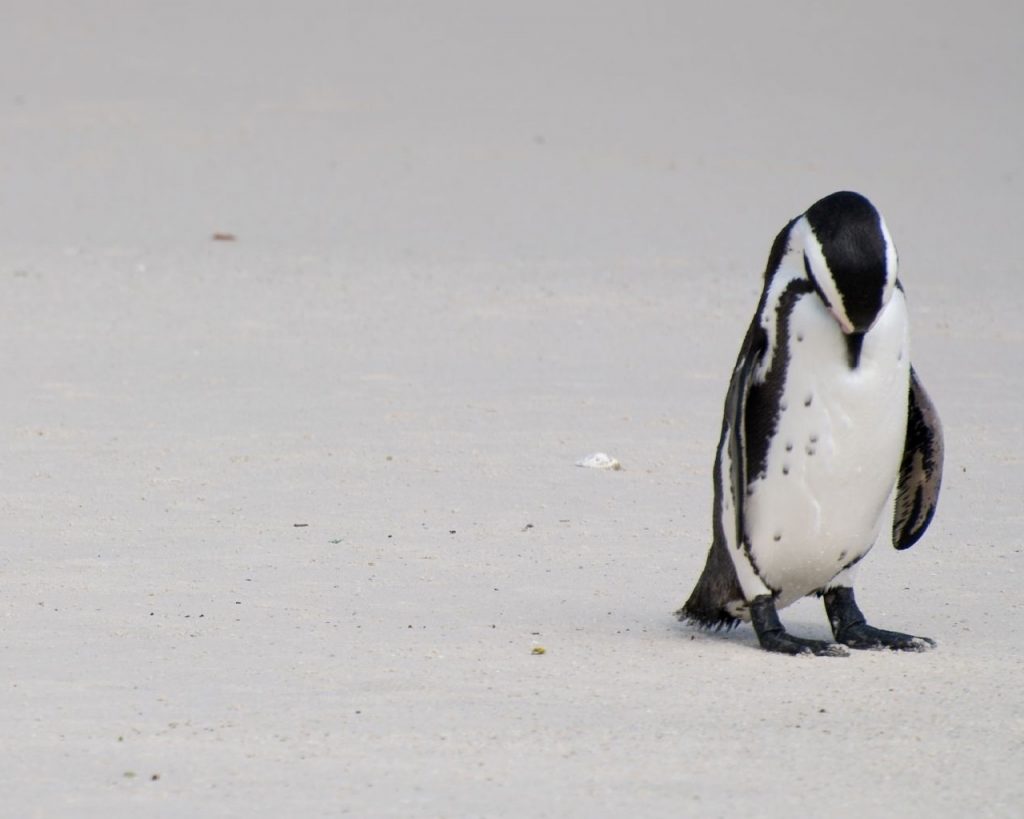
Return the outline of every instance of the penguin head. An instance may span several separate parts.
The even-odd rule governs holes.
[[[817,292],[846,335],[867,332],[891,297],[897,278],[897,254],[882,216],[868,200],[860,194],[844,191],[831,194],[812,205],[796,222],[803,232],[803,257],[806,274]]]

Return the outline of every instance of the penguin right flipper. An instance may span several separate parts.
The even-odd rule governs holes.
[[[908,549],[924,534],[935,512],[942,476],[944,450],[942,429],[938,414],[915,372],[911,367],[910,378],[907,433],[899,475],[893,527],[893,543],[896,549]]]
[[[734,521],[723,521],[723,525],[734,525],[734,543],[742,543],[745,537],[744,510],[748,477],[746,429],[747,402],[752,384],[754,371],[760,365],[767,346],[767,340],[763,328],[755,321],[749,329],[738,357],[727,393],[725,411],[725,423],[727,428],[723,430],[723,437],[728,436],[726,444],[730,458],[730,485],[735,513]]]
[[[713,538],[704,569],[686,603],[676,614],[680,619],[708,628],[731,628],[739,623],[738,610],[749,606],[736,569],[741,569],[748,578],[748,583],[756,583],[754,569],[738,553],[745,550],[744,506],[746,494],[747,470],[745,423],[747,400],[756,367],[760,364],[767,345],[764,331],[755,320],[750,327],[737,358],[726,396],[721,433],[714,471],[714,496]],[[737,568],[736,559],[742,562]]]

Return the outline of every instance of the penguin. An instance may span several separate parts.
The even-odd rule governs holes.
[[[820,200],[781,229],[770,250],[761,297],[738,356],[725,399],[723,424],[714,466],[713,537],[706,564],[689,599],[677,613],[679,619],[705,628],[728,629],[750,620],[762,649],[789,655],[845,656],[848,648],[923,651],[935,646],[934,640],[868,626],[853,591],[857,566],[884,533],[900,551],[919,541],[934,516],[942,476],[943,440],[939,416],[910,361],[907,305],[898,273],[897,253],[883,217],[865,196],[842,190]],[[789,634],[779,619],[778,610],[809,594],[822,597],[835,642],[806,639]]]

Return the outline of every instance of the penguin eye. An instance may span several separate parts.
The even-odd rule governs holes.
[[[812,272],[808,257],[804,252],[803,257],[806,274],[814,289],[817,294],[827,308],[831,308],[832,305],[827,297],[824,293]]]

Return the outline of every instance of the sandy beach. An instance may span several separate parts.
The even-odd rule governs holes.
[[[1024,809],[1024,545],[1024,329],[1020,222],[1024,207],[1023,9],[1016,3],[735,3],[711,11],[668,2],[148,3],[6,2],[0,41],[0,813],[6,817],[948,817],[1019,817]],[[818,198],[841,188],[864,192],[884,214],[897,245],[912,325],[913,362],[944,419],[947,466],[937,516],[925,538],[907,553],[879,547],[862,564],[857,597],[874,624],[935,638],[931,653],[856,652],[847,659],[780,657],[759,650],[751,627],[710,635],[673,619],[702,568],[710,540],[712,468],[726,387],[775,233]],[[821,602],[806,599],[781,613],[794,634],[828,638]],[[594,451],[618,458],[619,471],[577,468]]]

